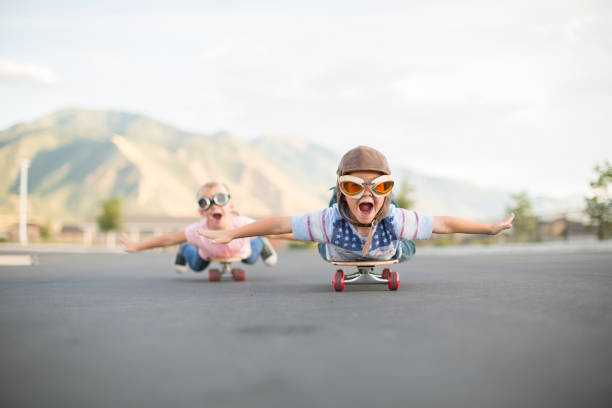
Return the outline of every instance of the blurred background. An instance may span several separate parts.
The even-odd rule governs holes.
[[[0,4],[0,241],[53,242],[114,245],[115,231],[127,231],[136,239],[182,228],[197,219],[195,192],[200,184],[216,179],[229,185],[241,213],[254,217],[285,215],[317,210],[327,205],[338,161],[344,152],[359,144],[371,145],[387,155],[397,179],[396,195],[403,206],[436,215],[456,215],[482,221],[498,220],[511,210],[518,214],[513,232],[499,237],[438,237],[429,244],[484,243],[606,239],[611,233],[612,75],[612,5],[606,1],[444,1],[331,1],[292,2],[268,1],[108,1],[91,5],[69,0],[52,2],[28,0]]]

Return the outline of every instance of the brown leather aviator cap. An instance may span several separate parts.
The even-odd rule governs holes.
[[[390,175],[391,173],[386,157],[378,151],[368,146],[359,146],[352,149],[343,156],[337,170],[337,175],[341,176],[351,172],[360,171],[372,171],[379,172],[386,175]]]
[[[338,167],[337,172],[338,177],[345,175],[352,172],[363,171],[369,171],[378,172],[385,175],[390,175],[391,173],[386,157],[378,151],[368,146],[359,146],[347,152],[342,158]],[[371,224],[361,224],[353,217],[348,208],[345,198],[340,189],[339,185],[336,185],[336,189],[338,209],[342,217],[348,222],[356,226],[363,227],[371,227],[362,252],[362,256],[366,256],[370,248],[373,233],[376,226],[387,215],[391,201],[391,194],[387,195],[384,200],[383,205],[375,217]]]

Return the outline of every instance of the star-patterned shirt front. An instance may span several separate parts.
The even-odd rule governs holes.
[[[296,240],[325,243],[327,260],[346,261],[363,259],[372,260],[386,260],[393,259],[397,253],[400,241],[405,240],[419,240],[428,239],[431,235],[433,227],[433,217],[391,205],[387,216],[375,228],[370,249],[365,258],[360,255],[366,239],[358,234],[354,226],[342,218],[336,204],[330,207],[316,212],[292,216],[292,232]]]

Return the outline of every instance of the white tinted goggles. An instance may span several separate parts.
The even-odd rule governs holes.
[[[374,196],[383,197],[391,193],[394,185],[394,181],[392,175],[383,175],[376,178],[369,182],[366,181],[358,177],[350,175],[345,175],[338,178],[338,184],[342,193],[346,196],[357,199],[361,198],[365,191],[366,187],[368,187]]]
[[[230,199],[230,195],[225,193],[217,193],[211,198],[203,197],[198,200],[198,205],[200,210],[205,211],[209,209],[213,203],[219,206],[223,206],[227,205]]]

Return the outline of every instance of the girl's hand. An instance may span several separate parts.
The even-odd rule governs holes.
[[[125,233],[121,233],[118,239],[125,247],[124,250],[126,252],[137,252],[140,250],[137,243],[131,240]]]
[[[228,230],[204,230],[201,228],[197,230],[198,234],[206,238],[211,239],[214,243],[223,244],[229,243],[233,238]]]
[[[512,213],[507,217],[507,218],[500,222],[499,223],[491,224],[491,229],[490,233],[491,235],[495,235],[504,230],[512,228],[512,222],[516,214]]]

